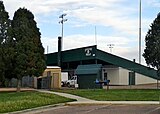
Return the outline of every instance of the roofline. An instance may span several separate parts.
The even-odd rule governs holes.
[[[96,50],[101,51],[108,54],[112,56],[118,57],[118,58],[126,60],[126,61],[134,63],[143,67],[146,67],[150,69],[154,70],[156,69],[152,68],[149,67],[138,63],[130,60],[116,55],[103,51],[99,49]]]
[[[97,45],[90,45],[92,46],[87,46],[78,48],[70,49],[62,51],[63,52],[72,51],[85,48],[95,47],[97,50]],[[51,54],[58,53],[58,51],[56,52],[45,54],[46,55],[50,55]]]

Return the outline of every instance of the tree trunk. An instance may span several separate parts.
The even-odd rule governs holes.
[[[21,80],[19,79],[17,79],[17,92],[20,92],[21,82]]]

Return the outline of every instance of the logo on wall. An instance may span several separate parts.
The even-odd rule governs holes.
[[[92,48],[86,48],[85,51],[86,56],[91,56],[92,54]]]

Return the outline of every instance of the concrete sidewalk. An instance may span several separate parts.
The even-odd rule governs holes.
[[[54,94],[68,98],[72,99],[76,99],[77,101],[74,102],[93,102],[96,100],[93,100],[81,97],[78,96],[65,93],[55,92],[44,90],[37,90],[35,91],[46,93]]]
[[[66,103],[66,105],[98,105],[113,104],[131,104],[129,105],[134,104],[132,105],[139,104],[149,104],[147,105],[151,104],[155,104],[153,105],[158,104],[160,104],[160,101],[98,101],[85,98],[78,96],[65,93],[55,92],[44,90],[37,90],[35,91],[47,93],[54,94],[68,98],[75,99],[78,101],[70,102]]]

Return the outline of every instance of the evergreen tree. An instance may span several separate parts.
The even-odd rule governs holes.
[[[4,47],[5,63],[5,78],[11,80],[12,78],[16,78],[15,75],[16,77],[16,72],[14,70],[15,66],[16,68],[15,59],[16,55],[15,44],[15,40],[11,37],[12,33],[12,31],[11,26],[8,30],[8,38],[5,40]]]
[[[10,24],[10,22],[8,12],[6,12],[4,5],[2,1],[0,1],[0,84],[1,82],[4,87],[5,72],[5,67],[6,69],[5,62],[6,62],[5,57],[5,47],[4,49],[5,45],[5,42],[8,37],[8,31]]]
[[[145,38],[146,46],[145,51],[144,49],[144,53],[143,55],[146,61],[147,65],[151,66],[157,69],[157,73],[159,77],[160,75],[160,12],[157,16],[157,17],[153,22],[150,27],[151,27],[148,32]]]
[[[39,28],[37,28],[37,25],[34,19],[34,15],[28,10],[24,8],[19,8],[15,13],[11,24],[12,28],[12,36],[13,40],[11,40],[15,42],[15,53],[16,51],[15,60],[15,66],[14,72],[16,72],[16,78],[19,80],[21,80],[23,76],[28,76],[26,75],[33,76],[37,76],[41,75],[46,67],[44,51],[44,49],[41,42],[41,33],[39,32]],[[19,90],[19,87],[18,88]]]

